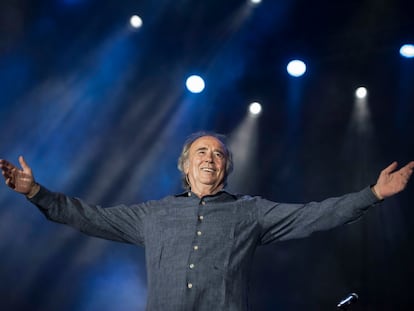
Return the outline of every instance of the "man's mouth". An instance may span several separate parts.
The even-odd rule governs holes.
[[[211,168],[203,167],[205,168],[201,168],[202,171],[207,172],[215,172],[215,169]]]

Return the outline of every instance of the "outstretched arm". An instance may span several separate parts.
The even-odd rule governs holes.
[[[26,195],[27,198],[40,209],[49,220],[69,225],[89,235],[111,240],[136,244],[139,245],[144,245],[143,228],[143,219],[146,215],[147,207],[145,203],[132,206],[120,205],[108,208],[103,208],[97,205],[91,205],[79,199],[69,197],[63,194],[50,191],[36,183],[31,169],[27,164],[22,156],[19,157],[20,168],[5,160],[0,160],[0,168],[5,179],[6,185],[17,192]]]
[[[19,156],[19,162],[21,166],[21,169],[6,160],[0,159],[0,168],[5,179],[5,184],[17,192],[25,195],[29,198],[33,197],[39,191],[40,187],[35,181],[31,168],[27,164],[22,156]]]
[[[414,160],[400,169],[396,171],[397,165],[396,161],[383,170],[379,176],[376,184],[370,189],[367,187],[361,191],[347,194],[339,197],[329,198],[320,202],[310,202],[306,204],[295,204],[277,203],[258,198],[259,217],[259,221],[262,227],[261,243],[266,244],[278,241],[305,237],[317,231],[326,230],[354,221],[364,214],[369,207],[381,200],[398,193],[405,189],[414,168]]]
[[[414,166],[414,161],[412,161],[397,171],[397,162],[394,162],[382,171],[379,176],[376,184],[372,188],[372,189],[379,199],[384,199],[400,192],[404,190],[413,172]]]

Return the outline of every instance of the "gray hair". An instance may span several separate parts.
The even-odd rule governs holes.
[[[215,138],[221,142],[224,148],[225,155],[226,161],[226,168],[224,178],[224,187],[227,183],[227,178],[233,170],[233,159],[232,154],[226,143],[226,136],[218,133],[205,131],[199,131],[188,136],[183,146],[182,151],[179,157],[177,166],[179,170],[182,174],[182,184],[185,190],[190,190],[191,188],[188,179],[187,175],[185,173],[184,166],[188,158],[189,154],[189,150],[194,142],[198,139],[205,136],[210,136]]]

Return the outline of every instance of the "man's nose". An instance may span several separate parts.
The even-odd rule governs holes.
[[[206,153],[204,161],[205,160],[207,162],[213,162],[213,157],[212,153]]]

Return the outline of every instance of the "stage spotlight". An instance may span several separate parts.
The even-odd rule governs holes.
[[[306,71],[306,65],[303,61],[299,60],[291,60],[287,66],[287,71],[291,76],[295,77],[299,77],[303,75]]]
[[[143,22],[141,18],[137,15],[133,15],[130,19],[130,23],[133,28],[140,28],[142,26]]]
[[[356,90],[355,95],[356,97],[360,99],[362,99],[366,98],[366,97],[368,93],[366,88],[364,87],[360,87]]]
[[[412,44],[405,44],[400,48],[400,52],[401,56],[408,58],[413,58],[414,56],[414,45]]]
[[[257,4],[261,3],[261,0],[251,0],[249,1],[253,4]]]
[[[259,115],[261,113],[262,109],[262,108],[261,104],[257,102],[254,102],[249,105],[249,110],[250,114],[255,115]]]
[[[189,91],[193,93],[199,93],[203,91],[205,87],[205,83],[203,79],[200,76],[196,75],[191,75],[193,76],[188,77],[186,81],[186,86]]]

